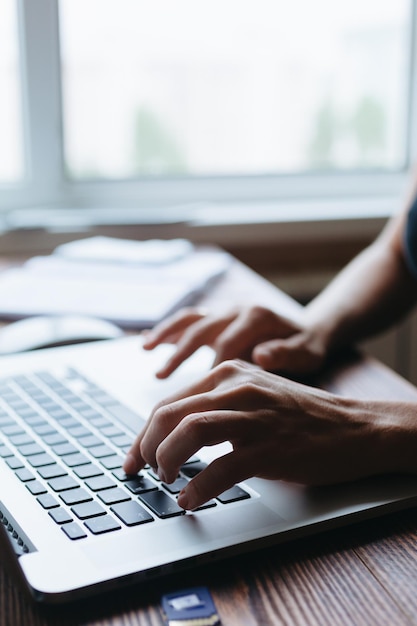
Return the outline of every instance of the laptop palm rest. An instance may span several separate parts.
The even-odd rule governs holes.
[[[234,506],[229,509],[207,511],[204,515],[189,514],[171,520],[170,524],[150,525],[143,526],[136,532],[113,537],[104,552],[98,542],[83,546],[83,553],[99,568],[113,567],[118,564],[123,566],[140,560],[142,566],[146,563],[155,567],[159,562],[167,562],[189,557],[253,539],[254,537],[276,532],[279,528],[288,524],[280,516],[262,504],[258,500],[241,504],[241,512]],[[155,546],[158,546],[158,554],[155,553]]]

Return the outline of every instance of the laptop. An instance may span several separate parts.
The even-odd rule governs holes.
[[[312,488],[253,478],[235,486],[197,511],[184,513],[175,502],[182,485],[227,448],[227,444],[203,449],[183,466],[177,480],[171,485],[162,484],[148,467],[135,476],[125,476],[121,468],[125,454],[156,402],[204,374],[212,363],[212,352],[203,347],[166,381],[158,381],[153,374],[170,354],[171,346],[161,346],[150,353],[142,349],[140,336],[39,351],[2,358],[0,362],[0,532],[2,554],[14,560],[26,587],[36,601],[59,603],[129,584],[133,584],[208,562],[417,504],[417,477],[381,477],[333,487]]]

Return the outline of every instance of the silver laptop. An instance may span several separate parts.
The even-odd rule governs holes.
[[[140,337],[132,337],[2,358],[0,362],[0,523],[3,554],[9,552],[33,597],[38,601],[61,602],[126,584],[136,583],[202,563],[309,534],[331,527],[417,504],[417,479],[406,477],[372,479],[341,486],[311,489],[275,481],[252,479],[235,486],[197,511],[184,513],[175,502],[182,485],[217,455],[224,453],[224,446],[203,449],[183,466],[177,480],[171,485],[162,484],[148,467],[135,477],[125,476],[121,468],[125,454],[156,401],[202,375],[210,367],[212,355],[209,349],[201,349],[167,381],[157,381],[153,374],[169,354],[170,347],[163,346],[152,352],[142,350]]]

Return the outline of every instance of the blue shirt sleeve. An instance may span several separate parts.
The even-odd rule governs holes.
[[[408,268],[413,277],[417,280],[417,196],[416,196],[410,208],[407,218],[404,236],[404,250],[405,260]]]

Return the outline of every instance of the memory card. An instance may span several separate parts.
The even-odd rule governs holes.
[[[168,626],[214,626],[220,622],[212,597],[207,587],[195,587],[168,594],[162,597],[162,609]]]

